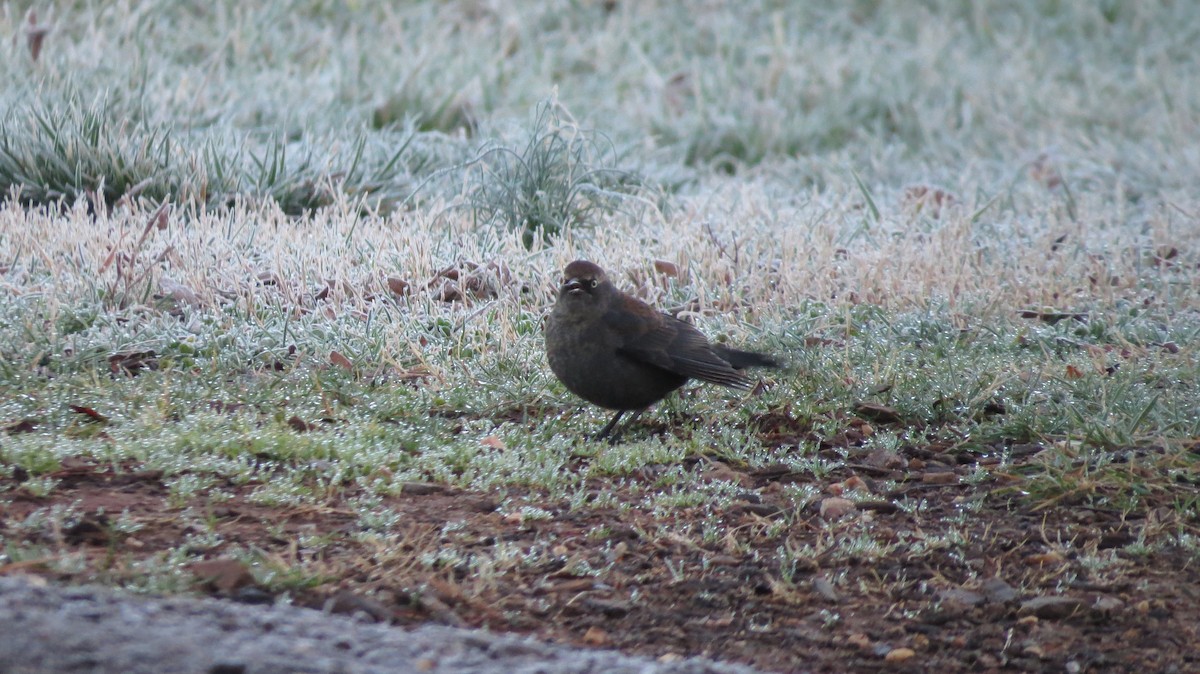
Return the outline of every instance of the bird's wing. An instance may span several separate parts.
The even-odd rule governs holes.
[[[702,333],[689,324],[669,315],[660,313],[639,302],[637,304],[627,303],[624,311],[611,310],[605,314],[605,322],[624,338],[617,350],[623,356],[684,376],[734,388],[747,388],[750,384],[748,378],[719,356]]]

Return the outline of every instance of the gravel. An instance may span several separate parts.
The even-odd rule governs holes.
[[[439,626],[427,626],[409,630],[288,606],[254,606],[209,599],[153,598],[94,587],[53,587],[35,578],[0,578],[0,672],[19,674],[66,672],[250,674],[361,674],[418,672],[424,674],[533,674],[566,673],[651,674],[752,674],[752,669],[697,659],[665,662],[626,656],[610,651],[573,649],[524,638]]]

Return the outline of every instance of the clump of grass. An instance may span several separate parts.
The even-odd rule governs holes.
[[[186,177],[180,173],[179,148],[168,128],[129,120],[119,121],[120,116],[106,97],[89,104],[74,96],[59,104],[38,103],[23,108],[9,109],[0,122],[0,188],[25,203],[42,205],[85,196],[111,207],[121,197],[141,197],[161,201],[173,192],[178,193],[181,183],[197,183],[197,176]]]
[[[187,133],[167,124],[147,122],[148,117],[105,97],[86,103],[78,92],[70,92],[58,100],[45,100],[9,108],[0,122],[0,188],[27,206],[48,205],[85,198],[92,207],[111,208],[121,201],[141,198],[158,204],[168,200],[208,208],[224,208],[238,201],[272,200],[288,215],[299,215],[347,198],[382,206],[400,202],[414,191],[414,172],[431,172],[449,161],[441,137],[420,140],[413,124],[386,132],[361,130],[348,138],[335,134],[255,134],[232,129],[215,128]]]
[[[371,123],[373,128],[380,129],[413,125],[422,132],[441,132],[451,134],[460,133],[469,136],[478,132],[478,119],[469,102],[458,92],[435,99],[434,95],[418,89],[410,76],[395,93],[371,112]]]
[[[595,221],[597,215],[613,213],[631,203],[646,203],[637,197],[649,188],[638,174],[615,166],[620,158],[615,147],[603,134],[578,128],[565,109],[553,99],[538,106],[528,139],[522,148],[492,144],[481,151],[477,164],[483,174],[469,189],[468,201],[476,216],[486,225],[501,223],[508,229],[519,231],[526,247],[530,248],[537,239],[549,241],[572,229]]]

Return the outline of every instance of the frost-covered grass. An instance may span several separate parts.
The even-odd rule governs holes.
[[[329,3],[299,0],[267,3],[79,3],[57,6],[36,63],[26,45],[24,5],[3,7],[0,70],[0,184],[10,197],[0,209],[0,425],[0,478],[26,473],[25,488],[52,494],[55,471],[71,456],[160,470],[177,504],[242,486],[269,463],[276,477],[253,487],[256,504],[326,504],[350,483],[370,500],[422,480],[495,493],[520,486],[585,507],[581,484],[597,478],[622,483],[642,467],[709,455],[742,467],[786,466],[819,481],[836,466],[812,444],[843,432],[863,401],[888,407],[901,421],[862,440],[864,451],[933,442],[961,451],[1003,451],[1019,443],[1045,445],[1039,471],[1024,475],[1030,500],[1047,505],[1068,497],[1125,510],[1195,474],[1195,457],[1181,449],[1200,435],[1197,152],[1199,15],[1185,3],[929,2],[918,8],[891,4],[576,2]],[[561,267],[582,256],[608,267],[623,287],[662,307],[681,310],[712,337],[778,353],[789,363],[753,398],[703,388],[663,404],[614,450],[585,439],[604,421],[555,382],[541,355],[541,322]],[[729,498],[680,470],[653,507]],[[1151,470],[1132,470],[1120,451],[1160,448]],[[765,426],[785,418],[797,436],[781,442]]]

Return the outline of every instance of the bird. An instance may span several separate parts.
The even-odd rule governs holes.
[[[598,264],[585,260],[576,260],[566,266],[555,304],[548,317],[544,333],[546,354],[551,370],[569,391],[595,405],[616,411],[614,417],[596,434],[596,439],[608,438],[625,412],[634,412],[624,426],[610,437],[611,444],[617,442],[623,430],[635,421],[646,409],[692,379],[737,389],[750,389],[751,381],[742,370],[748,367],[779,368],[779,362],[771,355],[714,345],[691,324],[658,310],[617,288]]]

